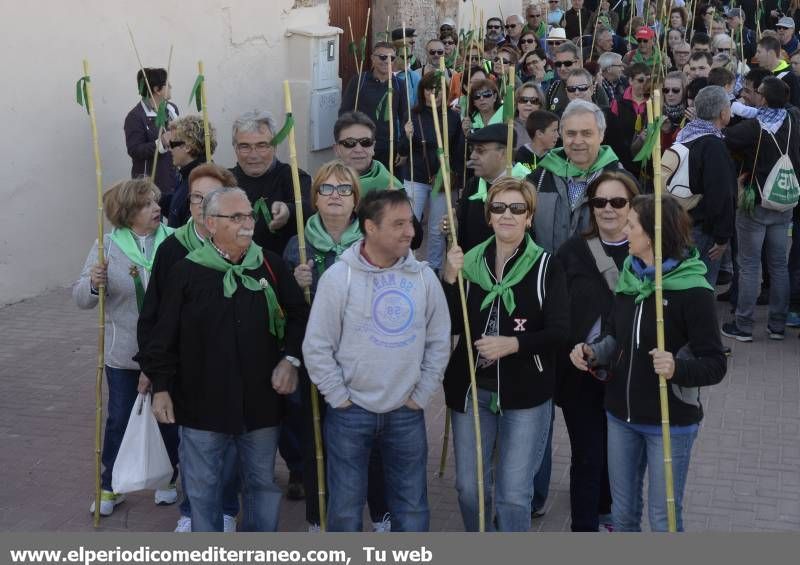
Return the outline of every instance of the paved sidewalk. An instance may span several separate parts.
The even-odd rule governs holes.
[[[96,357],[96,311],[80,311],[73,305],[69,291],[64,289],[0,309],[0,508],[0,531],[76,531],[93,529],[88,508],[93,497],[94,425],[94,381]],[[684,504],[684,523],[688,531],[800,531],[800,342],[790,330],[785,342],[770,342],[760,333],[753,344],[734,343],[727,377],[721,384],[704,391],[705,419],[695,446]],[[444,478],[436,478],[444,419],[443,400],[441,394],[427,412],[429,451],[429,498],[432,511],[432,531],[461,531],[462,526],[454,487],[452,449]],[[569,443],[561,415],[557,410],[551,490],[545,517],[533,521],[535,531],[569,531]],[[155,507],[151,492],[132,495],[111,517],[102,519],[102,529],[120,531],[171,531],[178,515],[177,507]],[[284,501],[281,528],[290,531],[305,531],[304,503]],[[278,477],[284,487],[288,474],[281,461]],[[765,310],[759,307],[757,327],[764,327]]]

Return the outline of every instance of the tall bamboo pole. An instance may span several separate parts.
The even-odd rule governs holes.
[[[326,515],[326,503],[325,470],[323,456],[319,400],[316,386],[312,382],[311,387],[311,402],[316,464],[318,491],[318,499],[320,523],[320,530],[324,532],[327,526]],[[295,216],[300,260],[300,264],[305,265],[307,260],[304,229],[305,225],[303,211],[302,193],[300,183],[294,127],[289,130],[288,138],[290,162],[295,202]],[[292,105],[289,81],[284,81],[285,110],[287,118],[292,115]],[[306,302],[311,304],[310,287],[305,287],[304,292]]]
[[[440,63],[439,68],[441,75],[440,79],[441,101],[442,121],[443,147],[445,159],[448,166],[448,172],[449,174],[450,153],[448,113],[447,87],[447,83],[444,57],[440,57],[439,62]],[[435,114],[435,105],[432,109]]]
[[[393,103],[393,74],[390,68],[389,77],[387,83],[388,84],[387,91],[388,116],[389,120],[389,154],[388,158],[390,175],[389,188],[394,190],[394,126]]]
[[[200,85],[200,94],[202,114],[204,130],[204,142],[206,162],[211,163],[212,161],[211,146],[211,140],[209,123],[207,106],[204,70],[204,66],[202,61],[198,61],[198,74],[204,77]]]
[[[655,255],[655,292],[657,347],[660,352],[665,350],[663,298],[662,241],[662,183],[660,134],[656,133],[652,156],[654,175],[655,205],[654,251]],[[668,529],[671,533],[676,531],[676,515],[673,476],[667,381],[663,375],[659,375],[659,388],[662,430],[663,459],[666,487],[666,497],[668,520]],[[651,100],[647,100],[648,120],[652,124],[661,114],[661,94],[660,90],[654,90]]]
[[[471,387],[476,453],[477,481],[479,512],[479,532],[485,532],[485,525],[484,474],[482,452],[483,454],[480,426],[480,419],[478,409],[478,400],[474,357],[471,332],[469,322],[463,274],[460,270],[457,277],[464,323],[464,338],[467,353]],[[440,150],[439,155],[440,166],[442,170],[443,184],[446,198],[448,219],[451,241],[456,242],[456,228],[451,200],[450,175],[444,160],[442,136],[437,114],[434,110],[433,116],[438,146]],[[436,108],[435,96],[431,95],[430,103],[432,108]]]
[[[94,527],[99,527],[101,496],[101,437],[102,415],[102,386],[104,367],[105,300],[106,294],[105,284],[100,284],[98,288],[98,344],[95,389],[95,500],[93,520]],[[95,112],[92,91],[92,84],[90,80],[85,81],[86,104],[90,117],[95,167],[97,202],[97,256],[99,265],[104,263],[104,241],[102,172]],[[89,77],[89,60],[83,59],[83,72],[85,77]]]
[[[579,34],[579,39],[580,45],[578,53],[579,53],[579,61],[581,68],[584,62],[583,51],[583,39],[582,16],[582,9],[577,12],[578,16]]]
[[[464,117],[471,119],[469,113],[469,109],[471,93],[471,82],[472,66],[471,62],[466,70],[467,76],[466,99],[465,107],[462,108],[462,122]],[[464,149],[462,179],[462,189],[466,187],[466,179],[468,144],[464,142]],[[473,43],[471,40],[468,46],[468,52],[471,52]],[[461,79],[463,83],[464,73],[462,72]],[[479,55],[482,51],[478,49]]]
[[[506,157],[506,176],[512,176],[513,160],[514,144],[513,140],[515,115],[514,108],[515,103],[513,95],[511,100],[512,108],[504,108],[504,112],[510,116],[507,122],[507,134]],[[513,94],[514,86],[514,66],[509,64],[507,76],[507,84],[506,88],[511,89]]]
[[[156,172],[159,153],[157,142],[156,145],[156,149],[154,153],[153,164],[151,174],[151,182],[155,183],[155,178]],[[171,80],[170,79],[171,65],[174,45],[171,45],[168,59],[167,74],[167,81]],[[160,138],[163,126],[158,128],[157,136]]]
[[[358,102],[361,80],[361,67],[359,61],[358,47],[353,50],[354,61],[355,63],[357,83],[356,86],[355,102],[353,110],[356,111],[358,108]],[[351,18],[352,17],[348,16],[348,23],[351,40],[351,45],[356,45],[353,30]]]
[[[410,63],[408,57],[408,51],[406,41],[406,24],[404,20],[402,24],[403,50],[404,57],[403,57],[405,73],[405,90],[409,120],[411,107],[410,100],[410,72],[411,74]],[[409,146],[409,165],[410,169],[409,174],[410,181],[413,186],[414,180],[413,139],[413,135],[408,138]]]
[[[159,108],[156,106],[155,97],[148,78],[140,55],[137,48],[131,28],[126,24],[130,40],[136,56],[143,79],[147,89],[147,92],[155,108],[157,114]],[[154,180],[158,154],[158,146],[156,142],[155,144],[153,162],[151,173],[151,180]],[[171,47],[170,56],[171,61],[171,57],[172,49]],[[169,80],[169,74],[166,79]],[[157,135],[157,137],[160,133],[160,129]]]

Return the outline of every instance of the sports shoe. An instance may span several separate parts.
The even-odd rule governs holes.
[[[225,514],[223,516],[223,531],[228,533],[237,531],[237,526],[236,517]]]
[[[787,327],[796,328],[800,328],[800,313],[791,311],[787,313],[786,324]]]
[[[722,325],[721,332],[724,336],[735,339],[741,342],[753,342],[752,333],[747,333],[743,331],[738,328],[735,322],[727,322]]]
[[[101,490],[100,515],[105,516],[110,516],[113,512],[115,507],[120,504],[125,500],[125,495],[111,492],[113,491]],[[90,507],[89,512],[93,514],[95,510],[95,502],[93,501]]]
[[[378,533],[386,533],[391,532],[391,523],[390,514],[386,513],[381,521],[372,523],[373,527],[373,532]]]
[[[768,328],[767,332],[768,338],[771,340],[780,341],[784,340],[785,336],[785,332],[783,331],[776,331]]]
[[[180,516],[175,529],[174,532],[183,533],[187,533],[191,532],[191,525],[192,521],[190,516]]]
[[[178,496],[176,487],[175,483],[171,483],[167,488],[155,490],[154,499],[156,505],[169,505],[174,504],[177,500]]]

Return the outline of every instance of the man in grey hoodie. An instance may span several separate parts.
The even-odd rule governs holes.
[[[428,531],[429,525],[426,478],[427,446],[423,411],[440,386],[450,353],[450,318],[441,284],[426,263],[418,262],[409,249],[414,235],[412,205],[402,190],[377,190],[366,194],[359,206],[359,222],[364,239],[350,247],[320,278],[303,345],[304,360],[310,377],[330,406],[324,424],[329,494],[328,531],[361,531],[363,507],[366,501],[368,465],[371,449],[381,449],[384,467],[386,499],[394,531]]]

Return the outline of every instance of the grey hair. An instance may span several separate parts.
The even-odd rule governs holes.
[[[563,133],[564,124],[568,118],[574,115],[583,114],[593,114],[601,136],[604,135],[606,128],[606,121],[604,113],[596,104],[580,99],[576,99],[569,102],[562,115],[559,128],[560,133]]]
[[[598,64],[601,71],[603,71],[612,66],[622,63],[622,56],[617,53],[613,52],[606,52],[601,55],[598,59]]]
[[[521,15],[517,14],[512,14],[507,17],[508,18],[516,18],[517,23],[525,23],[525,20]]]
[[[204,197],[203,202],[202,214],[204,219],[219,213],[219,202],[222,197],[231,194],[240,194],[247,198],[245,191],[238,187],[222,187],[213,190]]]
[[[709,121],[712,121],[719,118],[723,111],[730,108],[730,104],[728,95],[724,88],[720,86],[707,86],[702,88],[694,99],[694,104],[696,111],[697,118]]]
[[[267,127],[273,135],[277,130],[275,120],[270,112],[255,109],[239,116],[234,120],[232,128],[232,142],[235,146],[236,140],[236,136],[238,132],[255,133],[259,133],[262,127]]]
[[[568,75],[567,80],[571,78],[583,78],[587,80],[591,84],[594,78],[590,72],[583,67],[579,67],[571,70]]]
[[[555,49],[555,54],[566,53],[571,53],[574,57],[578,58],[578,48],[576,44],[568,40],[563,43]]]
[[[733,46],[733,39],[729,35],[722,33],[724,34],[718,34],[714,36],[712,41],[712,45],[716,50],[722,42],[730,42],[731,46]]]

